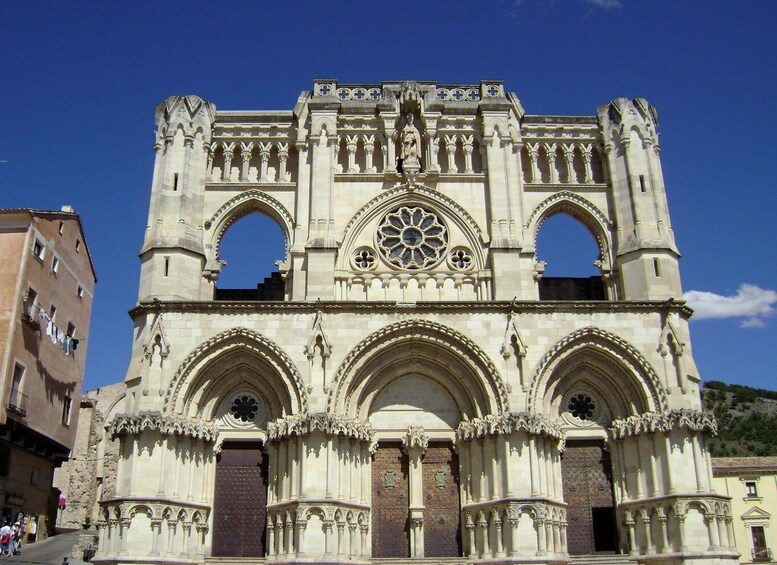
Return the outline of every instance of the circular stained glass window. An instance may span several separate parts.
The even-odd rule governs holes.
[[[380,222],[377,233],[377,242],[383,256],[390,263],[406,269],[419,269],[431,266],[440,261],[446,252],[448,241],[446,228],[436,214],[421,207],[411,207],[405,206],[387,214]]]
[[[244,422],[251,422],[255,419],[260,407],[258,401],[253,397],[245,394],[237,397],[233,400],[230,410],[233,416],[238,420]]]
[[[570,397],[568,404],[568,410],[573,416],[581,420],[592,420],[596,411],[596,405],[592,398],[589,395],[580,393]]]

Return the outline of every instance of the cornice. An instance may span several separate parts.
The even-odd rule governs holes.
[[[371,442],[374,434],[372,427],[369,423],[322,413],[314,414],[283,417],[267,424],[267,432],[269,441],[280,441],[295,436],[303,436],[317,431],[332,436],[340,436],[366,442]]]
[[[613,421],[611,431],[615,439],[622,439],[646,433],[669,432],[674,429],[684,428],[696,432],[709,432],[716,436],[718,428],[717,420],[712,413],[688,409],[674,409],[663,413],[649,412]]]
[[[138,435],[148,431],[156,431],[164,435],[171,435],[186,436],[211,442],[215,442],[218,434],[217,428],[213,425],[197,420],[192,420],[180,417],[165,416],[161,412],[151,411],[145,411],[137,414],[118,414],[106,427],[109,437],[114,438],[121,435]]]
[[[544,435],[559,440],[564,439],[564,433],[560,422],[540,415],[523,412],[511,412],[501,415],[489,415],[466,422],[462,422],[455,431],[458,441],[468,441],[489,436],[504,435],[519,431],[523,431],[531,435]]]
[[[660,313],[675,313],[688,320],[693,311],[682,301],[488,301],[456,301],[419,302],[375,301],[366,302],[344,301],[291,302],[271,301],[161,301],[141,302],[128,312],[133,319],[155,312],[212,314],[216,312],[227,315],[250,314],[306,313],[314,314],[318,311],[329,314],[368,314],[385,313],[389,314],[406,313],[410,314],[431,313],[438,315],[459,315],[463,313],[498,313],[513,312],[517,314],[533,314],[566,313],[574,314],[623,313],[647,314]]]

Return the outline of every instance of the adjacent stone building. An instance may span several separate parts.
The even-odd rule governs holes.
[[[714,484],[717,491],[731,498],[731,507],[736,545],[741,554],[740,561],[744,563],[752,563],[777,562],[777,556],[774,549],[777,542],[777,516],[774,516],[777,508],[777,457],[727,457],[712,459]]]
[[[113,498],[115,494],[115,483],[119,444],[118,440],[110,437],[106,432],[106,424],[114,418],[126,394],[126,386],[122,382],[88,391],[82,396],[78,416],[76,438],[71,457],[55,471],[54,486],[58,488],[67,501],[66,506],[60,511],[58,525],[63,528],[79,528],[83,526],[96,524],[99,518],[99,501],[105,498]]]
[[[75,426],[81,393],[93,294],[96,279],[79,216],[68,205],[60,211],[25,209],[1,209],[0,215],[0,345],[2,352],[0,371],[0,502],[3,520],[20,521],[29,535],[40,539],[54,530],[59,499],[52,487],[54,469],[68,458],[75,441]]]
[[[101,501],[99,550],[95,559],[105,563],[198,563],[213,559],[321,563],[419,562],[559,563],[600,553],[620,555],[609,562],[736,563],[729,498],[714,491],[706,436],[716,428],[713,419],[700,410],[699,381],[688,334],[689,309],[683,304],[678,261],[660,164],[656,110],[644,99],[617,98],[589,116],[530,115],[499,80],[455,86],[424,82],[347,85],[317,79],[289,111],[223,111],[195,96],[170,97],[156,109],[157,141],[148,223],[141,253],[139,302],[131,312],[136,328],[125,399],[108,431],[121,442],[115,497]],[[251,290],[219,288],[222,238],[234,223],[255,212],[275,221],[287,241],[279,271]],[[592,233],[599,247],[598,278],[548,279],[535,245],[544,222],[558,213],[574,217]],[[265,242],[245,241],[246,254]]]

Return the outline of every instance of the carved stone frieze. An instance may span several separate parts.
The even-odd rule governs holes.
[[[429,436],[424,432],[424,428],[420,426],[409,426],[407,432],[402,438],[402,447],[406,452],[414,448],[421,449],[424,453],[428,447],[429,441]]]
[[[267,424],[268,440],[273,441],[279,441],[292,436],[301,436],[317,431],[330,435],[341,436],[371,443],[373,436],[373,429],[369,423],[322,413],[314,414],[289,416],[281,418]]]
[[[696,432],[707,432],[717,435],[718,425],[715,416],[711,413],[688,409],[675,409],[663,413],[649,412],[613,421],[611,431],[616,440],[645,433],[668,432],[673,429],[684,428]]]
[[[543,435],[560,440],[565,436],[560,421],[550,419],[540,415],[521,412],[511,412],[506,414],[496,415],[488,415],[484,417],[461,423],[458,427],[456,432],[458,441],[468,441],[489,436],[510,434],[519,430],[534,435]]]
[[[107,426],[108,435],[112,438],[122,435],[137,435],[147,431],[156,431],[164,435],[171,435],[186,436],[211,442],[215,442],[218,435],[218,430],[213,424],[197,420],[174,416],[168,416],[156,411],[144,411],[136,414],[118,414]]]

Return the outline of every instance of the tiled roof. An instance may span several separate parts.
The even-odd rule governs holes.
[[[736,471],[753,471],[757,470],[769,472],[777,473],[777,457],[717,457],[712,459],[712,468],[715,473],[728,473]]]

